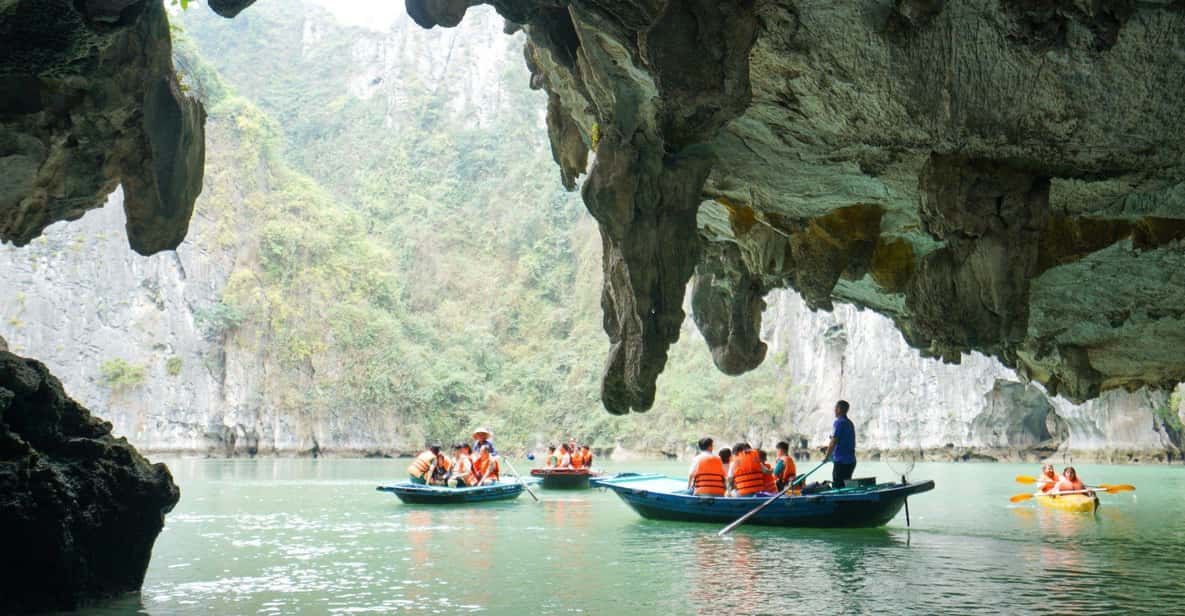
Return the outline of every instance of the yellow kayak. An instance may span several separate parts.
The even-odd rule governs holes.
[[[1036,496],[1036,500],[1041,506],[1052,509],[1071,512],[1092,513],[1098,508],[1099,504],[1097,497],[1091,495],[1081,494],[1068,494],[1059,496],[1043,495]]]

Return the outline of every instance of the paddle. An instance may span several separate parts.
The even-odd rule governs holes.
[[[515,474],[519,481],[537,503],[539,499],[532,490],[508,459],[505,459],[509,469]]]
[[[803,481],[810,475],[826,464],[829,460],[825,459],[818,465],[807,473],[796,478],[774,496],[770,498],[720,531],[718,532],[718,536],[723,536],[742,524],[747,520],[771,504],[788,491]]]
[[[1136,491],[1135,486],[1130,484],[1111,484],[1103,483],[1096,486],[1087,486],[1093,488],[1110,493],[1129,491]],[[1027,484],[1033,484],[1037,483],[1038,479],[1030,476],[1019,475],[1014,478],[1018,483]]]
[[[1052,492],[1036,494],[1025,493],[1012,496],[1009,500],[1013,503],[1018,503],[1040,495],[1057,496],[1071,494],[1082,494],[1092,492],[1114,493],[1135,490],[1134,486],[1125,485],[1111,485],[1107,487],[1099,486],[1088,486],[1088,489],[1082,490],[1059,492]]]

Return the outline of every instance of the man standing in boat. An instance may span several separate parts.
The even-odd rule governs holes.
[[[824,461],[831,460],[833,467],[833,473],[832,482],[835,487],[843,487],[843,482],[852,478],[856,466],[855,449],[855,432],[853,423],[847,417],[850,406],[846,400],[839,400],[836,404],[834,409],[835,417],[831,438],[824,457]]]

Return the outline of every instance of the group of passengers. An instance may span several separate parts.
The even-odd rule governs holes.
[[[433,445],[414,458],[408,469],[409,479],[413,484],[454,487],[469,487],[498,483],[500,467],[489,429],[480,429],[474,433],[474,442],[472,446],[466,443],[459,443],[453,446],[453,456],[449,458],[440,445]]]
[[[570,438],[568,443],[562,443],[559,447],[553,446],[548,446],[548,451],[545,463],[545,468],[564,470],[575,470],[592,468],[593,456],[588,445],[578,446],[575,438]]]
[[[692,463],[688,480],[689,493],[702,496],[773,496],[792,483],[798,475],[793,457],[789,453],[789,443],[777,442],[775,462],[771,466],[765,451],[752,448],[748,443],[738,443],[731,448],[724,448],[715,453],[713,439],[705,437],[698,442],[699,452]]]
[[[1040,475],[1037,480],[1037,486],[1039,493],[1046,493],[1087,492],[1088,488],[1078,476],[1075,469],[1071,466],[1067,466],[1060,477],[1056,473],[1054,466],[1050,464],[1044,464]]]

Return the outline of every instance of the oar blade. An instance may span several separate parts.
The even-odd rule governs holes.
[[[1017,503],[1022,502],[1031,498],[1035,495],[1027,493],[1023,493],[1021,494],[1017,494],[1013,496],[1009,499],[1011,503]]]
[[[1113,485],[1109,484],[1105,484],[1105,487],[1101,486],[1105,492],[1110,493],[1124,492],[1133,491],[1136,489],[1134,485],[1126,484]]]
[[[1034,484],[1037,482],[1037,478],[1031,476],[1019,475],[1015,477],[1015,481],[1022,484]]]

